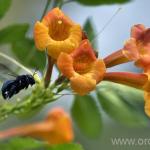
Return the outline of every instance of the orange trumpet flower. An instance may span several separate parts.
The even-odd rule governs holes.
[[[72,53],[70,55],[62,52],[58,58],[57,63],[58,67],[65,77],[69,78],[71,86],[74,91],[80,95],[84,95],[95,89],[97,83],[99,83],[103,78],[103,76],[106,70],[105,67],[105,65],[102,59],[97,59],[95,55],[94,51],[91,46],[89,41],[86,39],[87,40],[83,40],[78,48]]]
[[[58,144],[62,143],[71,142],[73,139],[73,134],[72,123],[69,116],[68,115],[63,109],[59,108],[54,108],[56,109],[51,110],[47,117],[44,121],[38,123],[21,126],[3,131],[0,132],[0,139],[8,138],[14,136],[29,136],[41,139],[48,142],[50,144]]]
[[[148,71],[150,67],[150,28],[146,28],[144,25],[140,24],[136,25],[134,25],[131,29],[131,36],[129,40],[127,40],[123,48],[106,57],[104,60],[105,63],[107,67],[111,67],[120,64],[125,63],[130,61],[134,61],[136,66],[144,69],[144,72],[148,72]]]
[[[61,52],[70,53],[76,48],[78,47],[82,39],[82,31],[80,25],[74,23],[69,17],[65,16],[63,12],[58,8],[54,8],[45,16],[41,22],[37,21],[35,24],[34,29],[34,37],[36,48],[42,51],[44,51],[46,48],[49,55],[50,56],[55,59],[57,59],[57,58]]]
[[[146,71],[150,66],[150,28],[145,28],[145,26],[141,24],[140,24],[133,26],[131,29],[131,37],[126,43],[123,49],[123,54],[130,60],[135,61],[135,65],[142,68]]]

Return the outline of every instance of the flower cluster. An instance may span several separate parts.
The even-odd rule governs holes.
[[[59,108],[55,108],[49,112],[45,120],[41,122],[27,125],[21,126],[3,131],[0,132],[0,139],[9,138],[13,136],[28,136],[38,138],[48,142],[48,144],[58,144],[70,142],[72,141],[74,136],[73,133],[72,124],[71,120],[69,116],[63,109]]]
[[[131,37],[125,42],[124,47],[110,55],[104,59],[105,63],[107,67],[111,67],[116,65],[131,61],[133,61],[135,65],[143,70],[143,73],[136,74],[127,72],[115,73],[109,73],[104,77],[111,80],[115,82],[122,83],[128,85],[144,90],[145,108],[145,112],[150,118],[150,83],[149,85],[150,77],[150,28],[146,28],[145,26],[141,24],[136,24],[138,25],[134,25],[131,29]]]
[[[41,22],[37,22],[35,23],[34,32],[34,37],[36,46],[39,50],[43,50],[47,49],[47,52],[49,56],[57,61],[57,63],[58,67],[64,76],[70,80],[70,83],[73,90],[77,93],[81,95],[84,95],[91,91],[95,89],[96,85],[97,84],[102,80],[106,69],[105,70],[105,65],[102,59],[97,59],[95,55],[94,50],[91,45],[90,42],[85,35],[81,28],[81,26],[75,23],[68,17],[64,15],[62,11],[58,8],[54,8],[45,16]]]
[[[68,17],[58,8],[54,8],[45,16],[41,22],[36,22],[34,29],[34,35],[35,43],[37,48],[42,51],[47,50],[48,55],[53,59],[54,59],[57,65],[61,72],[65,77],[69,79],[71,87],[76,93],[80,95],[84,95],[95,89],[96,85],[103,80],[105,80],[123,84],[127,85],[144,90],[145,92],[145,111],[148,116],[150,116],[150,83],[149,85],[150,74],[150,29],[141,24],[135,25],[131,28],[131,37],[126,41],[124,46],[119,50],[115,52],[103,59],[97,58],[95,51],[80,25],[75,23]],[[137,67],[143,68],[143,73],[123,72],[106,72],[106,68],[112,67],[116,65],[129,62],[129,61],[133,61]]]

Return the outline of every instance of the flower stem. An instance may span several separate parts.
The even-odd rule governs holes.
[[[46,13],[49,6],[51,2],[51,0],[47,0],[47,2],[44,9],[43,13],[40,20],[42,20],[42,19]]]
[[[46,89],[48,86],[49,86],[51,78],[53,67],[54,63],[54,59],[48,55],[47,56],[48,62],[46,74],[44,80],[44,84]]]
[[[130,61],[123,55],[122,50],[123,49],[119,50],[109,55],[105,58],[104,59],[105,64],[107,68],[113,67],[113,66],[128,62]]]
[[[140,89],[143,89],[144,85],[148,82],[148,76],[146,74],[140,73],[139,75],[139,73],[123,72],[109,72],[104,75],[104,79],[102,80],[111,81],[117,83],[123,84],[126,85]]]
[[[63,2],[61,6],[61,7],[65,5],[66,4],[73,2],[75,2],[75,0],[67,0]]]

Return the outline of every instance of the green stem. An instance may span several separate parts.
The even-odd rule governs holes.
[[[65,2],[63,1],[65,0],[53,0],[52,8],[58,7],[61,8]]]
[[[64,1],[62,4],[63,7],[64,5],[72,2],[75,2],[75,0],[66,0],[68,1]]]
[[[43,13],[40,20],[42,20],[42,19],[46,13],[49,6],[51,2],[51,0],[47,0],[47,2],[44,9]]]

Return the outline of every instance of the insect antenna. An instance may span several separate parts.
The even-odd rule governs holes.
[[[16,78],[18,75],[10,73],[7,73],[7,75],[11,76]]]
[[[94,41],[95,39],[96,41],[96,39],[106,28],[112,21],[114,18],[115,16],[116,18],[116,15],[120,12],[122,8],[120,6],[110,18],[104,25],[102,28],[95,36],[91,41],[92,44]]]
[[[36,68],[33,74],[33,76],[37,73],[38,69],[39,68]]]

